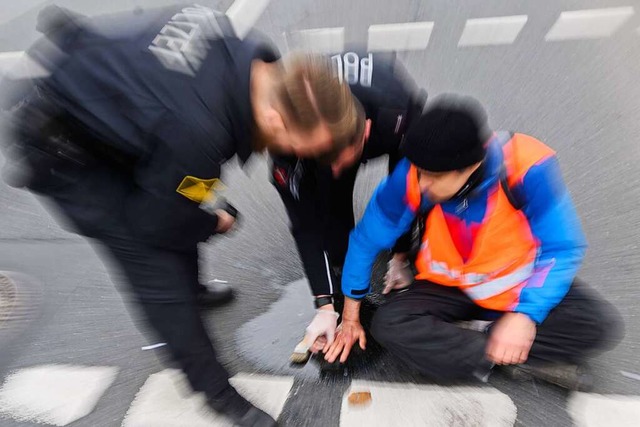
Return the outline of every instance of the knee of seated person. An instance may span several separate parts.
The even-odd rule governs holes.
[[[585,348],[597,353],[614,348],[621,340],[624,335],[624,324],[621,316],[616,308],[609,303],[600,299],[592,301],[586,312],[581,314],[586,317],[585,322],[580,329],[575,331],[576,336]]]
[[[621,342],[625,334],[625,325],[622,317],[618,310],[611,304],[607,302],[603,302],[601,309],[600,307],[598,318],[599,328],[596,328],[599,334],[599,335],[596,339],[596,347],[603,350],[608,350],[613,348]]]
[[[382,306],[377,310],[372,319],[370,328],[370,332],[374,339],[379,343],[383,345],[387,344],[393,340],[393,333],[390,333],[391,327],[389,320],[389,316],[385,313],[385,306]]]
[[[576,284],[579,285],[578,289],[582,291],[583,304],[574,315],[585,321],[576,333],[585,344],[589,348],[596,352],[609,350],[616,346],[623,338],[625,334],[625,327],[623,319],[618,309],[594,290],[584,285],[584,283],[576,279]]]
[[[371,322],[370,333],[377,342],[383,345],[388,345],[398,340],[399,335],[400,336],[398,328],[404,328],[401,319],[402,313],[399,313],[392,305],[383,305],[376,311]]]

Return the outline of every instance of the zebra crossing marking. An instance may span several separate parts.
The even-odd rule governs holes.
[[[526,15],[510,16],[475,19],[470,19],[466,21],[464,29],[458,43],[458,47],[469,46],[502,45],[512,44],[516,39],[524,27],[528,20],[527,14]]]
[[[586,393],[576,393],[571,394],[568,401],[567,409],[576,427],[607,427],[611,426],[622,427],[635,427],[639,425],[640,421],[640,396],[605,395]]]
[[[52,364],[21,369],[8,376],[0,390],[0,414],[13,420],[35,422],[58,426],[65,426],[91,413],[99,400],[115,379],[118,369],[114,367],[96,366],[58,365]]]
[[[184,376],[179,370],[167,369],[149,377],[136,396],[123,420],[122,427],[176,427],[180,426],[191,427],[228,427],[231,423],[226,417],[207,409],[204,394],[192,392]],[[230,379],[231,384],[249,401],[275,418],[279,416],[293,386],[293,378],[243,374],[239,374]]]
[[[570,11],[562,12],[557,20],[545,37],[545,41],[575,40],[582,39],[594,39],[610,37],[629,19],[634,15],[634,7],[626,7]]]
[[[501,427],[513,426],[516,420],[517,412],[516,406],[508,396],[495,389],[487,387],[421,385],[409,383],[392,383],[355,380],[345,394],[342,402],[340,427],[350,427],[372,425],[383,427],[389,426],[420,427],[427,425],[431,427],[444,427],[454,425],[471,425]],[[371,393],[371,403],[363,405],[349,405],[348,398],[351,392],[367,391]]]

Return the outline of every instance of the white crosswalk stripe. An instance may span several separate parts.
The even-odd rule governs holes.
[[[271,1],[269,0],[236,0],[229,8],[226,13],[237,36],[242,39],[246,36],[258,20]]]
[[[517,410],[509,396],[491,387],[423,385],[411,383],[394,383],[354,380],[343,396],[340,419],[340,427],[371,426],[429,426],[472,425],[498,427],[515,425]],[[64,426],[79,420],[91,413],[115,379],[119,369],[113,367],[69,365],[41,365],[18,370],[7,377],[0,390],[0,416],[22,422],[34,422],[47,425]],[[207,409],[203,394],[192,393],[182,373],[174,369],[167,369],[149,377],[137,394],[122,422],[122,427],[219,427],[231,425],[228,419]],[[567,409],[576,427],[615,427],[637,426],[640,418],[640,396],[603,395],[584,393],[572,393],[569,398]],[[231,384],[252,403],[277,419],[289,398],[294,381],[293,377],[245,374],[241,373],[230,379]],[[349,403],[350,394],[366,392],[371,397],[360,404]]]
[[[340,27],[332,28],[311,29],[292,32],[285,35],[289,48],[293,50],[308,50],[317,53],[332,53],[344,51],[344,28]]]
[[[628,21],[635,13],[634,7],[624,7],[561,12],[558,19],[544,37],[545,41],[596,39],[610,37]],[[368,50],[373,51],[399,51],[427,49],[436,22],[408,22],[389,24],[371,25],[368,30]],[[458,47],[472,47],[492,45],[508,45],[514,42],[528,21],[527,15],[468,19],[458,42]],[[345,43],[345,29],[342,27],[308,29],[284,34],[290,49],[304,49],[319,53],[334,53],[343,51]],[[244,37],[257,21],[271,0],[237,0],[226,12],[239,37]],[[21,51],[0,53],[0,74],[11,73],[14,77],[27,78],[45,77],[49,71]],[[640,27],[635,31],[640,35]]]
[[[525,14],[517,16],[511,16],[475,19],[471,19],[467,20],[462,34],[458,43],[458,46],[504,45],[513,43],[527,22],[528,18]]]
[[[374,25],[370,26],[368,32],[368,50],[373,51],[413,50],[425,49],[428,45],[434,25],[434,22],[414,22],[412,23]]]
[[[615,33],[624,23],[634,15],[634,7],[621,7],[619,8],[597,9],[562,12],[556,22],[546,35],[545,40],[549,41],[587,39],[595,39],[609,37]]]
[[[353,381],[350,389],[345,393],[342,405],[340,427],[371,426],[387,427],[398,426],[409,427],[467,425],[501,427],[514,426],[517,412],[515,405],[508,396],[495,389],[486,387],[445,387],[441,386],[360,381]],[[360,405],[350,404],[348,400],[349,394],[359,392],[370,392],[371,402]]]
[[[138,393],[122,423],[122,427],[176,427],[180,426],[191,427],[204,427],[228,426],[232,423],[224,417],[211,411],[206,410],[204,395],[191,393],[188,385],[183,375],[179,370],[168,369],[150,376]],[[231,378],[230,382],[241,394],[255,405],[275,418],[279,417],[293,385],[293,377],[279,377],[241,374]]]
[[[640,397],[635,396],[604,395],[584,393],[572,393],[569,399],[568,406],[568,410],[576,427],[607,427],[611,426],[622,427],[635,427],[640,425]]]
[[[45,77],[50,74],[44,67],[24,52],[22,51],[18,51],[14,52],[4,52],[0,53],[0,75],[6,75],[12,78],[36,78]]]
[[[118,369],[113,367],[61,365],[44,365],[19,370],[9,376],[0,389],[0,414],[6,417],[21,421],[29,421],[58,426],[65,426],[89,414],[94,408],[98,401],[115,379]]]

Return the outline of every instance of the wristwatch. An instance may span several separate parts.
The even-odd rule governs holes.
[[[321,297],[316,297],[314,301],[315,307],[317,310],[321,307],[326,305],[333,304],[333,297],[331,296],[319,296]]]

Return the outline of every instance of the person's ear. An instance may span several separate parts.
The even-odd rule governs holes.
[[[372,123],[371,119],[367,119],[365,124],[364,137],[364,142],[366,143],[368,140],[370,136]]]
[[[334,178],[338,178],[342,172],[346,164],[351,164],[354,160],[356,150],[354,146],[348,146],[342,150],[336,159],[331,163],[331,167]]]
[[[331,168],[333,177],[337,179],[340,176],[342,169],[341,165],[335,162],[334,161],[331,165]]]
[[[285,129],[284,123],[283,119],[281,115],[275,108],[269,107],[264,110],[259,120],[263,128],[267,133],[272,135],[277,133]]]

